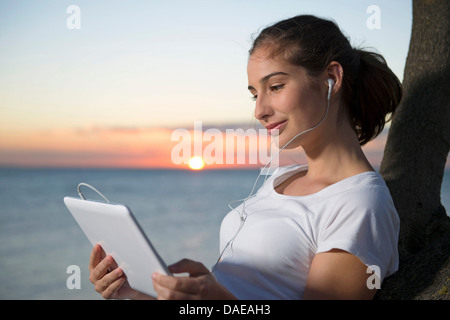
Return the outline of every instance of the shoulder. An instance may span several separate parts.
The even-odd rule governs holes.
[[[375,265],[381,268],[381,278],[394,272],[398,267],[398,258],[397,245],[400,221],[389,191],[381,176],[376,172],[358,177],[353,186],[347,189],[334,198],[334,205],[327,208],[319,233],[318,252],[326,252],[332,249],[338,249],[346,251],[356,256],[368,266]]]
[[[399,226],[399,218],[391,196],[389,190],[381,176],[375,172],[368,172],[349,181],[349,185],[340,187],[342,192],[337,192],[335,196],[331,198],[327,209],[326,217],[323,221],[322,230],[329,232],[331,231],[336,232],[344,230],[351,232],[368,234],[378,233],[389,230],[396,231]]]
[[[335,198],[348,208],[354,207],[363,208],[376,208],[379,206],[393,206],[392,199],[390,192],[383,179],[379,173],[371,171],[372,172],[366,172],[349,178],[344,180],[335,188],[336,194]]]

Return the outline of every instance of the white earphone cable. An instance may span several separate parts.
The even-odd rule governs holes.
[[[101,196],[107,203],[110,203],[110,201],[99,191],[94,187],[86,183],[79,183],[79,185],[77,187],[77,191],[79,195],[82,200],[86,200],[86,199],[80,190],[81,186],[85,186],[91,189]]]

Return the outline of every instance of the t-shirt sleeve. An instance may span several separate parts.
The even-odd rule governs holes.
[[[381,280],[398,270],[398,246],[399,218],[388,189],[377,186],[340,196],[330,209],[328,216],[319,232],[316,253],[325,252],[335,249],[344,250],[358,257],[366,266],[378,266]]]

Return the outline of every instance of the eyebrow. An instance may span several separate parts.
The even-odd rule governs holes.
[[[260,79],[260,83],[263,83],[270,79],[272,77],[278,75],[290,75],[284,72],[274,72],[272,73],[271,73],[267,75]],[[248,90],[254,90],[256,89],[252,86],[248,86]]]

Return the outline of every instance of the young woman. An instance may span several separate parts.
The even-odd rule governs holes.
[[[399,220],[388,189],[380,175],[374,171],[360,147],[376,137],[384,127],[387,115],[394,112],[402,96],[401,84],[379,54],[352,48],[348,40],[334,22],[309,15],[301,15],[279,22],[263,30],[255,40],[251,49],[248,64],[248,88],[256,101],[255,116],[271,134],[278,134],[280,148],[303,148],[309,165],[278,168],[257,192],[225,217],[221,227],[221,259],[211,272],[200,263],[185,259],[169,267],[172,273],[189,273],[190,277],[176,277],[153,274],[154,288],[161,299],[372,299],[375,293],[373,281],[381,281],[396,271],[398,266],[397,242],[399,227]],[[107,272],[114,262],[110,255],[103,259],[101,246],[95,246],[91,254],[90,267],[90,279],[104,298],[147,298],[124,285],[126,279],[120,268]],[[380,278],[374,280],[373,274]]]

